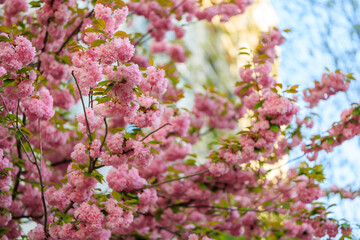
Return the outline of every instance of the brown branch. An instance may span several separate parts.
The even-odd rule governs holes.
[[[134,47],[135,47],[141,43],[141,41],[153,31],[156,29],[154,27],[152,28],[145,33],[145,34],[141,36],[139,40],[136,43],[135,41]],[[176,11],[176,9],[180,7],[185,1],[186,0],[184,0],[172,9],[170,10],[168,15],[166,17],[170,16],[170,15]]]
[[[38,219],[43,217],[43,215],[22,215],[20,216],[13,216],[12,219],[16,219],[27,218],[33,218]]]
[[[94,11],[93,9],[92,11],[90,11],[88,15],[83,19],[82,20],[79,24],[68,37],[61,46],[59,50],[55,53],[58,55],[63,49],[73,36],[79,32],[81,28],[82,24],[83,24],[85,19],[91,16]]]
[[[151,29],[147,31],[144,35],[143,34],[137,42],[135,42],[134,47],[135,47],[141,43],[141,41],[153,31],[154,31],[154,28],[151,28]]]
[[[51,164],[52,167],[58,166],[64,164],[71,163],[72,161],[73,160],[65,159],[64,160],[54,163]]]
[[[204,171],[197,173],[182,177],[181,177],[167,180],[163,182],[162,182],[147,186],[137,189],[131,191],[133,192],[140,191],[146,189],[155,187],[171,182],[180,180],[193,177],[195,176],[199,176],[205,173],[209,172],[209,170],[204,170]]]
[[[101,153],[101,150],[103,147],[105,143],[108,133],[108,127],[107,123],[106,118],[104,118],[105,130],[105,135],[100,147],[99,151],[100,150]]]
[[[65,214],[72,208],[73,208],[74,203],[72,200],[70,203],[66,208],[63,213]]]
[[[160,130],[166,126],[171,125],[170,123],[167,123],[157,129],[151,132],[143,138],[140,140],[143,141],[150,136]]]
[[[12,195],[12,200],[14,200],[15,199],[17,194],[17,190],[19,186],[20,182],[20,178],[22,171],[21,167],[18,167],[19,169],[15,179]],[[16,141],[16,144],[18,156],[19,159],[22,159],[22,154],[20,141],[18,138]],[[16,125],[18,129],[18,124],[19,104],[19,100],[18,102],[16,118]]]
[[[177,232],[171,230],[165,227],[159,226],[157,226],[155,227],[161,230],[164,230],[170,233],[179,237],[181,237],[181,234]]]
[[[74,74],[74,71],[71,72],[71,73],[74,79],[78,89],[80,97],[81,100],[84,113],[86,124],[88,132],[88,136],[90,139],[90,144],[91,144],[93,140],[92,137],[89,124],[86,112],[85,104],[84,102],[80,88],[76,78]]]
[[[229,211],[234,211],[251,212],[274,212],[272,211],[262,210],[246,208],[246,209],[234,207],[228,207],[230,208],[222,207],[213,206],[203,205],[195,205],[191,206],[182,206],[180,207],[193,208],[204,208],[217,209]]]
[[[44,52],[45,51],[48,39],[49,32],[48,31],[48,27],[50,23],[50,16],[47,21],[46,31],[43,44],[43,48],[41,50],[40,54]],[[51,0],[50,5],[51,10],[53,6],[55,0]],[[40,59],[39,61],[38,68],[37,67],[38,71],[40,71],[41,63],[42,63]]]
[[[34,158],[34,161],[32,161],[26,151],[21,139],[21,137],[19,138],[21,145],[29,160],[31,162],[35,165],[39,174],[39,180],[40,186],[41,196],[44,212],[44,230],[46,237],[47,240],[49,235],[49,234],[47,230],[47,209],[44,194],[44,187],[42,177],[41,170],[39,167],[36,156],[30,143],[30,142],[21,130],[18,125],[18,123],[15,127],[15,125],[13,122],[13,127],[17,129],[28,144]],[[9,113],[9,109],[8,109],[3,97],[2,96],[0,93],[0,98],[1,98],[4,104],[7,113]],[[20,101],[18,98],[17,112],[18,112]],[[17,122],[18,122],[18,116],[17,118]]]

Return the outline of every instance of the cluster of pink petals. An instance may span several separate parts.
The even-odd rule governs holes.
[[[86,152],[86,146],[81,143],[79,143],[75,145],[74,150],[71,154],[71,158],[78,162],[78,163],[82,164],[86,164],[88,159],[88,154]]]
[[[42,71],[42,75],[49,81],[53,83],[56,83],[67,80],[69,77],[69,65],[60,63],[55,59],[54,55],[48,54],[41,54],[39,58],[40,62],[41,60],[41,65],[40,70]]]
[[[104,121],[103,118],[96,118],[94,111],[92,108],[87,108],[86,111],[87,120],[86,122],[85,114],[79,114],[77,117],[77,119],[79,123],[79,129],[82,133],[86,134],[88,130],[87,129],[87,124],[89,125],[90,131],[91,132],[103,125]]]
[[[139,172],[136,168],[131,168],[130,170],[128,164],[123,164],[116,168],[111,168],[106,178],[107,181],[109,185],[109,187],[118,192],[125,190],[125,191],[129,191],[143,187],[147,182],[146,180],[140,177]]]
[[[313,179],[309,179],[306,175],[300,175],[297,180],[296,189],[298,196],[298,198],[301,202],[306,203],[310,203],[319,198],[323,196],[323,192],[322,191],[318,186],[319,185],[315,184]]]
[[[10,100],[15,100],[24,98],[29,96],[33,93],[34,89],[33,83],[35,80],[37,76],[36,72],[33,70],[29,71],[31,72],[23,73],[21,77],[19,78],[20,82],[16,82],[16,86],[9,85],[4,87],[4,96]]]
[[[142,81],[140,86],[143,91],[147,92],[151,95],[154,95],[158,97],[163,95],[166,92],[168,84],[168,80],[165,77],[165,71],[162,69],[156,69],[156,68],[152,66],[147,68],[147,74],[146,78]]]
[[[102,4],[99,3],[95,5],[94,13],[95,11],[95,16],[97,19],[101,19],[105,21],[106,25],[105,31],[108,36],[109,37],[113,37],[115,32],[119,27],[119,25],[125,22],[128,12],[128,8],[126,7],[119,8],[114,11],[109,7],[107,7]]]
[[[161,114],[163,110],[163,106],[158,102],[158,100],[153,97],[143,95],[139,97],[138,96],[137,100],[140,106],[140,107],[136,115],[132,117],[127,118],[127,120],[130,124],[134,124],[139,127],[141,128],[148,127],[155,127],[159,126]]]
[[[225,22],[226,22],[232,17],[240,14],[244,12],[246,7],[250,5],[254,1],[250,0],[238,0],[233,3],[228,3],[224,1],[217,5],[214,5],[196,13],[196,17],[200,20],[205,19],[208,21],[212,20],[214,16],[221,15],[221,17],[220,21]]]
[[[30,121],[34,121],[38,119],[47,121],[48,120],[54,116],[55,112],[53,108],[53,99],[48,89],[46,88],[41,88],[35,93],[37,94],[30,97],[22,100],[22,105],[24,109],[25,114],[29,119]]]
[[[122,63],[129,61],[133,56],[135,49],[133,45],[130,42],[128,38],[120,38],[116,37],[110,42],[103,44],[98,47],[98,51],[99,57],[101,62],[105,64],[111,64],[117,61],[119,61]]]
[[[105,206],[106,212],[109,214],[105,217],[106,227],[115,232],[119,231],[120,230],[121,232],[121,228],[126,228],[133,222],[134,218],[134,217],[131,211],[124,211],[123,208],[119,207],[117,203],[114,199],[110,199],[105,202]]]
[[[198,117],[205,117],[205,116],[209,118],[209,126],[222,129],[234,129],[237,125],[236,119],[238,119],[239,115],[237,110],[233,104],[223,97],[212,93],[207,92],[205,95],[195,94],[195,104],[193,109],[193,113]]]
[[[345,92],[348,90],[349,86],[349,82],[344,79],[346,79],[346,75],[342,73],[336,72],[335,73],[323,74],[322,77],[321,82],[319,82],[315,81],[315,86],[314,88],[306,89],[304,91],[304,101],[308,102],[309,104],[308,108],[312,108],[318,105],[319,101],[328,99],[330,96],[334,95],[338,92]]]
[[[70,164],[68,168],[67,181],[63,189],[63,191],[68,198],[69,199],[77,203],[81,203],[89,200],[93,190],[97,183],[97,182],[98,181],[91,177],[85,177],[83,172],[81,171],[72,169],[72,164]]]
[[[27,38],[22,36],[17,36],[13,44],[5,41],[0,42],[0,49],[2,49],[0,53],[0,65],[8,71],[14,71],[18,70],[34,61],[35,55],[35,49]]]
[[[299,107],[294,104],[295,103],[291,101],[287,98],[278,96],[277,94],[271,91],[267,91],[263,93],[264,102],[262,106],[259,110],[260,116],[264,119],[268,118],[272,124],[281,125],[286,125],[290,124],[293,118],[293,116],[297,114],[299,110]]]
[[[133,89],[142,81],[142,75],[139,69],[138,65],[134,64],[129,66],[122,65],[117,68],[117,71],[110,72],[107,76],[107,80],[115,81],[115,85],[112,87],[111,92],[121,103],[126,103],[134,101],[137,97]]]

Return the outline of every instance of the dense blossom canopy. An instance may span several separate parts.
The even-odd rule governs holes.
[[[349,239],[352,231],[350,224],[329,217],[329,207],[317,200],[322,197],[338,193],[343,197],[353,199],[359,194],[334,186],[330,189],[321,189],[320,184],[324,179],[322,166],[303,163],[297,168],[288,169],[286,176],[277,175],[269,178],[269,173],[279,168],[279,162],[298,145],[310,161],[314,161],[322,150],[330,152],[337,146],[360,133],[360,106],[356,104],[341,113],[341,121],[333,124],[326,134],[305,137],[302,129],[313,127],[313,119],[297,117],[300,108],[295,102],[302,96],[310,109],[338,92],[347,90],[353,77],[338,70],[324,74],[313,88],[304,90],[304,95],[297,94],[297,85],[285,87],[278,83],[272,71],[277,47],[284,42],[281,31],[275,28],[262,34],[257,48],[252,51],[250,63],[239,69],[239,80],[235,83],[231,97],[216,90],[215,86],[205,86],[203,91],[194,93],[194,106],[186,109],[177,107],[177,103],[184,95],[177,64],[186,62],[189,53],[180,40],[185,36],[186,23],[217,18],[226,23],[232,16],[242,14],[253,1],[249,0],[218,1],[208,8],[197,0],[129,0],[126,4],[120,0],[95,0],[91,1],[59,0],[29,1],[23,0],[0,0],[0,78],[0,234],[1,240],[21,238],[23,223],[30,220],[38,224],[25,237],[29,239],[74,239],[78,240],[119,239],[309,239],[340,236]],[[207,133],[218,133],[208,148],[205,163],[201,164],[194,146],[203,140]],[[135,18],[145,18],[148,24],[144,34],[123,31]],[[163,65],[155,66],[150,54],[154,57],[160,55],[167,60]],[[240,130],[238,121],[246,117],[251,124]],[[168,41],[167,34],[174,31],[175,41]],[[71,115],[76,109],[75,104],[81,111],[75,118]],[[107,174],[102,175],[102,168],[108,169]],[[150,48],[143,44],[150,39]]]

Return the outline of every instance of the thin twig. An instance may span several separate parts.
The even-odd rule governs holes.
[[[251,212],[273,212],[275,211],[266,210],[262,210],[246,208],[246,209],[235,207],[228,207],[230,208],[222,207],[213,206],[203,205],[194,205],[192,206],[184,206],[182,207],[191,208],[206,208],[217,209],[229,211],[234,211]]]
[[[14,200],[15,199],[17,194],[17,190],[19,186],[20,182],[20,178],[22,171],[22,169],[19,165],[18,167],[19,169],[17,174],[16,177],[14,184],[12,195],[12,200]],[[17,138],[16,143],[18,158],[21,159],[22,159],[22,154],[20,140],[18,139]],[[16,121],[16,125],[18,129],[18,125],[19,103],[19,99],[18,102],[17,108]]]
[[[108,127],[106,119],[106,117],[104,117],[105,131],[105,135],[100,147],[101,148],[99,149],[101,153],[101,150],[103,147],[105,143],[107,137],[108,131]]]
[[[73,207],[74,203],[72,200],[70,203],[66,208],[63,213],[65,214]]]
[[[41,196],[44,212],[44,232],[47,240],[49,235],[49,234],[47,230],[47,209],[44,194],[44,187],[42,177],[41,170],[39,167],[36,156],[30,143],[30,142],[21,130],[18,125],[16,127],[14,123],[13,122],[13,127],[17,129],[28,144],[34,158],[34,161],[31,161],[29,156],[28,155],[22,142],[21,137],[19,139],[24,151],[29,159],[36,167],[39,174],[39,180],[40,186]],[[9,109],[8,109],[3,97],[2,96],[0,93],[0,98],[1,98],[7,111],[7,113],[9,113]],[[17,110],[19,107],[19,101],[18,99],[18,103]]]
[[[153,28],[149,30],[145,33],[145,34],[141,36],[139,40],[136,42],[135,41],[134,47],[135,47],[141,43],[141,41],[153,31],[154,31],[154,28]]]
[[[43,215],[22,215],[20,216],[13,216],[12,219],[16,219],[27,218],[33,218],[38,219],[43,217]]]
[[[64,160],[59,162],[53,163],[50,165],[53,167],[68,163],[71,163],[72,161],[73,160],[66,159]]]
[[[42,143],[41,130],[41,126],[40,119],[38,119],[39,136],[40,142],[40,160],[39,158],[40,164],[40,169],[42,169]]]
[[[154,27],[152,28],[145,33],[145,34],[141,36],[139,40],[134,44],[134,48],[135,47],[141,43],[141,41],[153,31],[156,29]],[[181,2],[168,12],[170,13],[165,17],[168,17],[173,13],[177,10],[176,9],[180,7],[185,1],[186,0],[184,0]]]
[[[209,170],[204,170],[204,171],[197,173],[182,177],[166,180],[166,181],[154,184],[137,189],[133,190],[133,192],[140,191],[146,189],[155,187],[171,182],[180,180],[193,177],[195,176],[199,176],[205,173],[209,172]]]
[[[63,49],[73,36],[79,32],[83,23],[85,19],[91,16],[94,11],[93,9],[80,23],[73,31],[64,42],[61,46],[59,50],[56,53],[57,56]]]
[[[86,110],[82,95],[79,85],[76,78],[74,74],[74,71],[71,72],[71,73],[74,79],[78,89],[80,97],[82,104],[83,109],[86,123],[88,132],[88,136],[90,139],[90,143],[92,143],[92,137],[89,124],[86,112]]]
[[[160,130],[166,126],[171,125],[170,123],[167,123],[163,125],[157,129],[151,132],[143,138],[140,140],[143,141],[150,136]]]
[[[43,48],[41,50],[40,54],[44,52],[46,49],[46,47],[48,39],[49,32],[48,31],[48,27],[50,23],[50,18],[51,20],[50,16],[47,21],[46,31],[43,44]],[[50,5],[50,9],[52,9],[53,5],[55,0],[51,0]],[[40,59],[39,61],[38,68],[37,67],[38,71],[40,71],[41,63],[42,63]]]
[[[179,237],[181,237],[181,235],[180,234],[165,227],[160,226],[156,226],[156,228],[167,231],[168,232]]]

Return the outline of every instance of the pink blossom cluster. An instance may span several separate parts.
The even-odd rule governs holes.
[[[302,150],[308,154],[308,159],[311,161],[317,160],[318,154],[321,150],[325,150],[327,152],[332,152],[334,149],[334,147],[341,145],[343,142],[351,139],[360,134],[360,130],[359,119],[360,121],[359,112],[359,108],[356,103],[356,106],[343,110],[340,117],[341,121],[339,123],[333,124],[331,128],[327,131],[329,135],[323,136],[315,136],[311,138],[311,142],[308,146],[302,145]]]
[[[87,131],[87,125],[89,128],[90,132],[92,132],[97,128],[98,128],[103,125],[103,118],[97,118],[95,114],[93,109],[89,108],[87,109],[86,110],[86,117],[88,118],[85,118],[85,114],[79,114],[77,117],[78,122],[79,120],[79,130],[83,133],[85,134]]]
[[[187,59],[185,50],[184,46],[181,45],[176,43],[174,44],[169,44],[164,40],[160,41],[155,41],[151,42],[150,47],[150,51],[153,53],[164,53],[168,54],[168,55],[172,61],[180,63],[184,63],[186,60]]]
[[[111,168],[106,178],[107,181],[110,187],[116,191],[120,192],[121,191],[125,190],[126,191],[130,191],[135,189],[142,188],[147,182],[146,180],[140,177],[139,172],[136,168],[131,168],[130,170],[128,164],[123,164],[116,168]]]
[[[31,71],[21,74],[15,82],[15,85],[9,85],[4,87],[4,94],[7,99],[11,100],[15,100],[24,98],[30,96],[34,91],[34,89],[33,84],[37,77],[36,71],[32,70]]]
[[[13,44],[5,41],[0,41],[0,47],[2,50],[0,53],[0,65],[8,71],[16,71],[26,66],[34,61],[35,55],[35,49],[27,38],[22,36],[17,36],[14,41]]]
[[[208,117],[210,126],[215,128],[226,129],[234,129],[237,125],[236,119],[240,118],[239,117],[239,113],[237,108],[233,104],[223,97],[209,92],[204,95],[199,94],[195,95],[195,104],[193,110],[194,115],[198,117]]]
[[[309,103],[309,108],[313,108],[313,107],[317,106],[320,100],[325,100],[334,95],[338,92],[345,92],[348,90],[350,82],[346,80],[346,76],[344,73],[336,72],[335,73],[323,74],[321,80],[321,82],[315,81],[315,87],[313,88],[306,89],[303,91],[304,95],[304,101],[305,101]]]
[[[117,29],[119,28],[120,24],[124,23],[128,14],[128,8],[126,7],[119,8],[114,10],[114,11],[109,7],[107,7],[102,4],[98,3],[97,5],[96,3],[94,10],[95,14],[95,18],[104,20],[106,25],[105,31],[106,33],[109,37],[113,37]]]
[[[92,193],[92,191],[95,187],[97,183],[97,181],[92,177],[85,177],[83,172],[75,169],[72,169],[73,164],[68,165],[67,183],[63,186],[63,191],[67,198],[74,202],[81,203],[86,201],[91,198],[90,197]]]
[[[36,94],[34,94],[30,97],[23,100],[22,101],[22,105],[24,109],[25,115],[28,117],[30,121],[34,121],[38,119],[47,121],[48,120],[54,116],[55,112],[53,108],[53,99],[48,89],[46,88],[42,88],[38,90]]]

